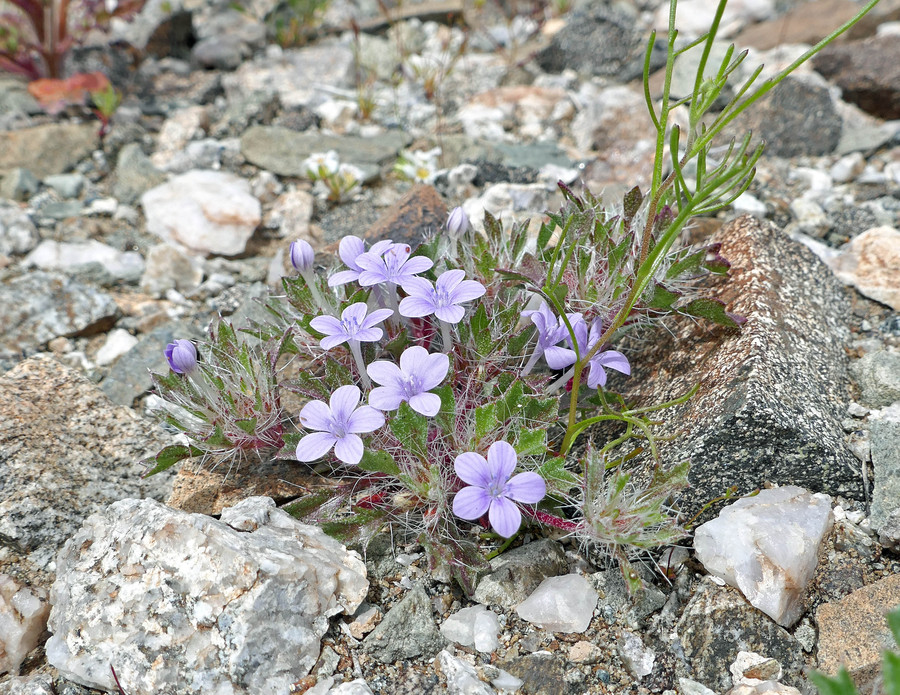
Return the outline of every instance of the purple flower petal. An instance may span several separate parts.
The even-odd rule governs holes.
[[[403,396],[402,391],[394,387],[375,387],[370,393],[368,399],[369,405],[383,411],[392,411],[398,409],[403,401]]]
[[[485,288],[480,282],[469,280],[464,280],[450,292],[451,301],[456,304],[473,300],[482,296],[487,292]]]
[[[432,260],[424,256],[415,256],[405,261],[402,268],[403,275],[412,276],[413,274],[422,272],[431,268],[434,264]]]
[[[320,346],[325,350],[329,350],[347,341],[346,335],[341,334],[337,335],[324,337],[320,342]]]
[[[487,461],[479,454],[472,452],[465,452],[457,456],[454,464],[454,468],[458,477],[464,482],[470,485],[485,488],[491,484],[492,478],[489,473]]]
[[[365,246],[362,240],[354,236],[346,236],[341,239],[339,246],[339,255],[343,263],[350,268],[358,272],[359,268],[356,263],[356,259],[365,252]]]
[[[422,369],[426,366],[429,356],[428,350],[420,346],[413,346],[408,348],[401,354],[400,361],[400,368],[407,376],[418,375]]]
[[[360,327],[364,329],[368,329],[372,327],[393,315],[393,309],[379,309],[372,312],[361,321]]]
[[[377,361],[369,364],[366,369],[367,373],[374,381],[382,386],[393,386],[401,382],[404,378],[400,368],[391,362],[383,361]]]
[[[435,394],[424,392],[412,396],[409,400],[410,407],[417,412],[427,417],[434,417],[440,410],[441,404],[441,400],[439,396]]]
[[[299,414],[299,418],[300,422],[305,428],[322,431],[326,431],[330,430],[332,412],[328,405],[321,401],[311,401],[304,405]]]
[[[594,359],[600,364],[607,368],[613,369],[629,376],[631,372],[630,365],[625,355],[618,351],[612,350],[607,350],[596,355]]]
[[[587,383],[588,387],[596,389],[600,387],[604,387],[607,381],[607,376],[605,370],[598,362],[591,360],[590,365],[590,370],[588,376]]]
[[[488,448],[487,461],[490,477],[492,483],[506,482],[513,473],[517,464],[517,455],[513,446],[503,440],[495,442]]]
[[[453,324],[459,323],[465,315],[465,309],[462,307],[454,305],[449,305],[442,307],[437,307],[434,311],[435,316],[442,321]]]
[[[322,457],[332,448],[338,440],[335,436],[328,432],[316,432],[305,436],[299,441],[296,451],[296,457],[298,461],[305,462],[312,461]]]
[[[346,421],[346,427],[347,431],[354,434],[371,432],[377,430],[385,424],[385,418],[381,411],[371,406],[361,406],[352,413]]]
[[[421,296],[410,296],[403,299],[399,304],[399,311],[402,316],[410,318],[423,317],[434,313],[435,309],[435,305],[433,301]]]
[[[358,280],[360,271],[348,270],[336,272],[328,279],[328,287],[334,287]]]
[[[552,369],[561,369],[571,365],[576,361],[576,355],[574,350],[554,346],[550,346],[544,350],[543,355],[548,366]]]
[[[373,342],[381,339],[383,332],[381,328],[368,328],[366,329],[358,330],[355,335],[355,340],[362,342]]]
[[[339,427],[345,426],[349,418],[359,402],[361,395],[359,388],[354,385],[345,385],[335,390],[330,397],[330,408],[333,416]]]
[[[539,474],[531,472],[523,472],[514,476],[508,481],[506,489],[506,496],[513,500],[528,504],[534,504],[543,499],[546,494],[546,484],[543,478]]]
[[[348,433],[342,438],[338,439],[334,446],[335,456],[344,463],[353,465],[358,464],[362,457],[364,450],[363,443],[360,437],[355,434]]]
[[[345,332],[343,326],[340,320],[332,316],[324,315],[313,318],[310,322],[310,326],[317,331],[325,335],[334,335]]]
[[[461,283],[465,277],[465,271],[461,269],[452,269],[442,273],[436,280],[436,287],[449,293]]]
[[[428,358],[417,372],[421,382],[422,390],[428,391],[436,387],[442,383],[446,377],[449,370],[450,361],[448,356],[443,353],[428,355]]]
[[[489,520],[492,527],[499,535],[508,538],[515,534],[518,530],[521,524],[521,513],[517,506],[511,501],[502,496],[491,501],[489,511]]]
[[[381,240],[372,245],[369,252],[375,256],[382,256],[388,249],[394,245],[394,242],[390,240]]]
[[[452,507],[455,515],[463,519],[470,520],[477,520],[487,512],[491,504],[491,497],[480,487],[465,487],[455,494]]]
[[[432,283],[425,278],[417,277],[410,277],[401,284],[403,289],[409,296],[422,296],[431,297],[433,288]]]
[[[341,318],[341,322],[355,321],[357,325],[362,325],[363,321],[365,320],[368,308],[365,302],[357,302],[348,306],[342,311]]]

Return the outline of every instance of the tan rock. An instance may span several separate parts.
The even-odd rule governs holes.
[[[885,618],[886,613],[900,605],[900,575],[893,575],[874,584],[859,589],[837,602],[823,604],[815,611],[819,630],[818,658],[820,670],[834,677],[841,665],[845,666],[861,692],[867,691],[880,672],[882,652],[895,646]]]
[[[79,124],[61,123],[43,125],[0,133],[0,177],[12,168],[21,167],[27,169],[36,177],[41,179],[52,174],[64,173],[90,154],[99,145],[98,128],[96,123]]]
[[[884,226],[869,229],[853,239],[830,264],[835,273],[842,281],[855,287],[864,295],[889,306],[895,310],[900,310],[900,230]]]

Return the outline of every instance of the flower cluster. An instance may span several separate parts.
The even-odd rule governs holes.
[[[352,199],[359,191],[365,176],[361,169],[348,163],[341,163],[337,151],[331,150],[324,153],[313,153],[303,163],[303,169],[307,177],[316,183],[317,191],[323,195],[329,201],[337,203]]]

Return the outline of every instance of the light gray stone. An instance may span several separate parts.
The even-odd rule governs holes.
[[[482,605],[477,605],[464,608],[451,615],[441,624],[440,629],[442,635],[449,640],[465,646],[472,647],[481,652],[490,653],[500,645],[497,637],[500,627],[497,615]]]
[[[37,179],[42,179],[52,174],[64,173],[90,154],[99,145],[98,126],[96,122],[80,124],[71,123],[49,124],[9,131],[0,133],[0,176],[17,167],[28,169]],[[66,143],[63,148],[59,143]]]
[[[6,198],[17,201],[25,201],[39,189],[39,181],[28,169],[17,167],[3,175],[0,185],[0,197]]]
[[[21,584],[8,575],[0,573],[0,675],[7,673],[17,674],[20,666],[29,652],[38,645],[45,628],[50,609],[46,591],[38,587],[31,587]]]
[[[142,194],[151,188],[165,182],[167,176],[155,167],[138,143],[127,143],[119,152],[113,179],[112,195],[121,203],[130,205],[136,203]]]
[[[62,198],[69,199],[78,197],[87,181],[81,173],[72,173],[70,174],[56,174],[45,177],[43,183],[57,192]]]
[[[37,229],[26,211],[13,203],[0,200],[0,255],[25,254],[36,246],[40,239]]]
[[[899,538],[891,538],[896,528],[895,524],[888,524],[889,519],[900,509],[900,422],[883,419],[875,419],[870,422],[870,440],[872,463],[874,470],[874,485],[870,519],[872,528],[886,536],[895,543]]]
[[[0,286],[0,326],[5,327],[0,339],[0,353],[14,354],[24,350],[33,350],[57,336],[72,337],[102,330],[110,326],[118,313],[118,307],[108,294],[62,274],[37,270],[26,273]]]
[[[900,353],[884,349],[868,353],[858,360],[851,363],[851,370],[862,392],[860,401],[870,407],[884,407],[900,400]]]
[[[418,584],[407,593],[405,597],[387,612],[381,622],[363,641],[363,649],[379,662],[388,664],[398,660],[406,660],[421,656],[432,656],[442,649],[446,642],[438,629],[433,617],[431,603],[422,586]]]
[[[588,628],[598,601],[598,594],[591,584],[585,577],[574,573],[545,579],[529,597],[516,607],[516,613],[523,619],[544,629],[556,632],[575,633],[584,632]]]
[[[159,297],[164,295],[169,289],[174,289],[183,294],[193,292],[199,286],[203,279],[203,272],[202,265],[198,259],[168,244],[159,244],[150,248],[147,253],[145,269],[140,282],[141,290],[148,294]]]
[[[58,556],[59,571],[51,592],[52,611],[48,625],[53,634],[46,646],[48,661],[68,679],[90,687],[115,690],[108,664],[113,663],[125,692],[180,692],[183,688],[206,693],[285,693],[315,665],[331,615],[352,613],[369,591],[363,561],[316,527],[304,525],[276,507],[270,498],[252,497],[233,507],[226,521],[175,510],[151,500],[123,500],[88,518]]]
[[[491,560],[491,572],[479,581],[474,596],[475,600],[483,604],[498,605],[504,608],[511,608],[525,600],[545,578],[566,573],[568,569],[564,551],[558,543],[548,539],[542,539],[509,551]]]
[[[59,242],[46,238],[23,260],[23,267],[36,267],[42,270],[73,272],[86,265],[94,263],[101,265],[111,278],[127,281],[136,281],[144,270],[144,260],[137,252],[129,251],[124,252],[95,240],[89,240],[85,242]]]
[[[478,678],[475,668],[469,664],[454,656],[446,650],[442,650],[437,656],[436,660],[440,672],[446,680],[447,691],[448,695],[494,695],[495,691],[489,685]]]

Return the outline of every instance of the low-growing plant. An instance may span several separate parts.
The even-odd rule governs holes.
[[[352,199],[361,189],[364,174],[360,169],[352,165],[340,162],[340,158],[336,151],[331,150],[324,153],[313,153],[304,161],[304,170],[307,177],[315,183],[316,192],[330,202],[339,203]]]
[[[484,539],[501,539],[503,550],[525,523],[574,535],[586,548],[603,550],[618,561],[630,588],[641,584],[630,563],[635,554],[670,544],[688,532],[670,504],[687,482],[688,462],[662,463],[657,450],[657,430],[669,402],[636,408],[610,389],[610,374],[630,375],[632,357],[612,348],[619,336],[677,315],[707,320],[738,330],[743,320],[697,290],[697,278],[729,270],[716,245],[690,249],[679,244],[683,228],[693,216],[718,210],[747,189],[762,149],[747,136],[713,156],[713,141],[732,120],[853,22],[844,26],[775,77],[756,86],[757,70],[721,113],[711,118],[706,113],[746,55],[729,50],[723,62],[707,72],[707,61],[727,0],[721,0],[710,33],[685,47],[676,48],[675,0],[671,0],[668,52],[661,100],[656,105],[645,87],[650,116],[657,130],[656,157],[650,189],[633,188],[616,202],[559,185],[565,203],[531,235],[526,224],[504,225],[487,213],[477,234],[460,208],[451,213],[445,233],[436,234],[414,249],[407,244],[345,237],[338,246],[341,267],[327,277],[314,272],[314,253],[306,242],[294,242],[290,259],[300,275],[283,279],[283,295],[268,299],[269,321],[250,325],[243,336],[222,322],[200,349],[186,341],[175,341],[167,353],[173,373],[156,378],[168,423],[186,435],[187,443],[166,448],[155,458],[154,472],[193,456],[213,463],[269,455],[313,464],[326,479],[320,490],[286,506],[291,513],[347,542],[368,540],[386,524],[399,523],[416,532],[431,561],[471,592],[477,573],[486,567]],[[705,46],[691,96],[678,101],[669,98],[674,62],[681,53],[702,42]],[[280,407],[279,389],[293,391],[307,400],[294,421]],[[672,111],[684,105],[689,114],[687,129],[670,124]],[[277,365],[296,360],[295,376],[281,379]],[[574,443],[593,426],[603,427],[581,447]],[[646,53],[645,86],[648,81],[652,36]],[[693,179],[684,174],[688,163],[696,164]]]

